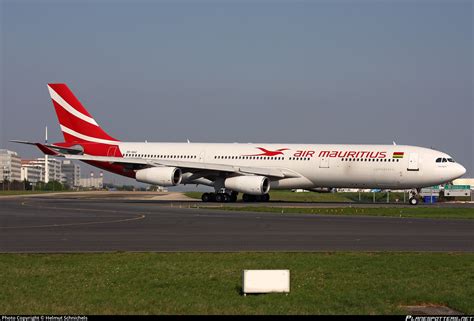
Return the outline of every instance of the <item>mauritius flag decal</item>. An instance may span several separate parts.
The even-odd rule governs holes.
[[[393,158],[403,158],[404,154],[404,152],[394,152],[393,154]]]

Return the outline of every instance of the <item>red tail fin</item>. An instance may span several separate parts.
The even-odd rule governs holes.
[[[48,89],[53,102],[54,107],[66,142],[91,142],[107,144],[113,144],[118,141],[118,140],[110,136],[101,128],[67,86],[66,84],[48,84]]]

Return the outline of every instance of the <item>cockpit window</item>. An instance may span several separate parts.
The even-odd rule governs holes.
[[[445,163],[449,162],[454,163],[456,162],[451,158],[443,158],[441,157],[436,159],[436,163]]]

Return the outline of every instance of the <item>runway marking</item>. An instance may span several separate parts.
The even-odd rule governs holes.
[[[103,221],[99,221],[78,223],[53,224],[42,225],[30,226],[20,226],[4,227],[0,227],[0,229],[26,229],[37,228],[60,227],[72,226],[89,225],[110,223],[117,223],[130,221],[141,220],[147,216],[145,214],[141,214],[134,217],[124,219]],[[21,205],[24,206],[34,207],[47,209],[75,211],[93,211],[98,212],[119,213],[131,215],[127,212],[123,212],[112,210],[91,209],[71,208],[52,207],[37,205],[36,206],[28,204],[27,202],[22,202]]]

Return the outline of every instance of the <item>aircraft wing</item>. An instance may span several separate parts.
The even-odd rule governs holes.
[[[151,160],[132,158],[113,157],[105,156],[81,155],[62,154],[56,156],[74,160],[89,161],[93,161],[124,164],[137,165],[143,165],[143,167],[172,166],[187,170],[191,172],[195,171],[199,171],[224,172],[242,174],[242,175],[249,174],[261,175],[271,177],[279,178],[300,177],[301,175],[288,169],[280,168],[275,168],[242,166],[238,166],[223,164],[216,164],[193,162],[177,160]]]

